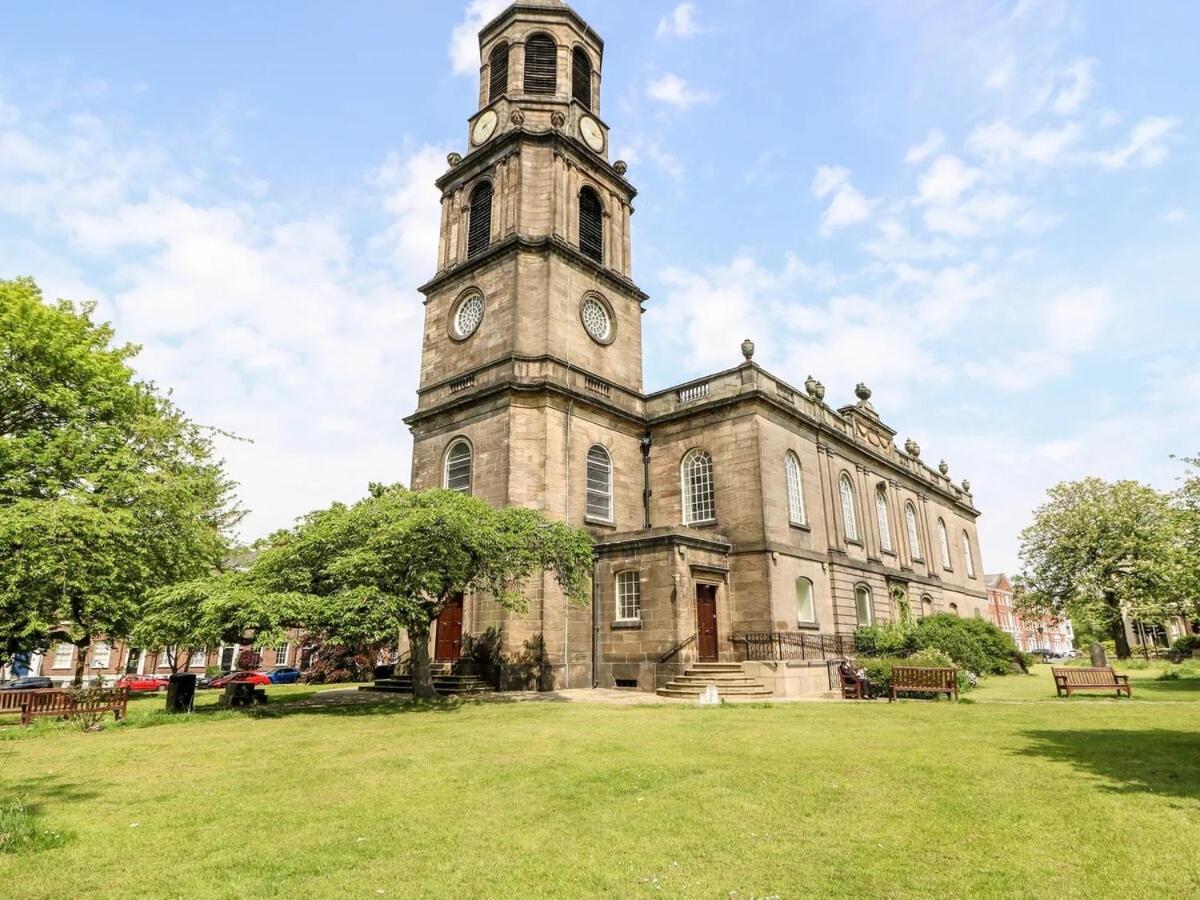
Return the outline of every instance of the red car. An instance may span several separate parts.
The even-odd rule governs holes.
[[[167,689],[169,682],[167,677],[156,675],[148,675],[128,674],[121,677],[116,683],[115,687],[127,689],[132,693],[143,692],[153,692]]]
[[[230,673],[212,680],[208,686],[214,688],[223,688],[232,683],[248,683],[265,686],[271,683],[267,675],[261,672],[245,670]]]

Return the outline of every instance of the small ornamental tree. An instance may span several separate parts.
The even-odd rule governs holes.
[[[1158,619],[1194,610],[1199,549],[1189,533],[1189,521],[1169,495],[1133,481],[1107,482],[1095,477],[1061,483],[1050,489],[1048,502],[1036,510],[1034,522],[1022,534],[1021,558],[1023,567],[1019,605],[1029,615],[1069,616],[1109,633],[1114,641],[1119,658],[1126,658],[1131,654],[1122,617]]]
[[[304,627],[340,643],[373,645],[393,641],[401,628],[407,631],[411,647],[415,697],[434,698],[428,646],[432,624],[445,605],[462,593],[485,592],[504,608],[524,611],[527,602],[520,588],[525,580],[551,571],[570,602],[586,605],[592,565],[592,542],[587,533],[526,508],[497,509],[470,495],[444,490],[413,492],[401,486],[371,485],[369,496],[349,507],[340,503],[308,515],[298,527],[275,535],[246,574],[231,575],[207,586],[206,616],[228,629],[251,629],[263,636],[284,627]]]

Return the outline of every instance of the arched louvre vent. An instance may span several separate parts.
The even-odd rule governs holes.
[[[552,38],[544,34],[539,34],[530,38],[525,44],[524,85],[525,92],[531,94],[553,94],[556,90],[557,58],[557,47]]]
[[[489,88],[489,103],[508,92],[508,72],[509,44],[501,43],[492,50],[489,59],[489,71],[490,75]]]
[[[469,211],[467,256],[470,258],[487,249],[490,243],[492,198],[493,190],[490,182],[484,181],[475,188],[471,195]]]
[[[591,109],[591,84],[592,68],[589,56],[583,49],[578,47],[573,50],[572,61],[572,96],[586,108]]]
[[[595,191],[589,187],[584,187],[579,193],[579,245],[582,253],[598,262],[603,262],[603,211],[601,203]]]

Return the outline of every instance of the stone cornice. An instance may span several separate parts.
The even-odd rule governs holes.
[[[492,244],[488,249],[469,259],[442,271],[417,289],[427,297],[430,293],[473,273],[490,261],[514,249],[519,252],[553,253],[590,271],[611,287],[632,296],[643,304],[650,298],[630,280],[593,260],[565,241],[555,236],[542,236],[536,237],[514,234]]]
[[[700,550],[728,555],[733,551],[733,544],[722,536],[709,537],[692,533],[683,526],[666,526],[633,532],[619,533],[605,536],[597,540],[594,546],[594,556],[601,556],[660,547],[684,546]]]
[[[547,16],[555,16],[570,19],[578,30],[593,41],[602,57],[604,44],[603,40],[577,12],[567,5],[549,5],[541,3],[525,3],[518,0],[486,24],[479,32],[479,42],[481,49],[493,32],[502,28],[523,13],[536,17]]]

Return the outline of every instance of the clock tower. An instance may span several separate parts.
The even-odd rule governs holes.
[[[628,502],[588,511],[579,490],[587,452],[599,446],[627,473],[640,470],[643,424],[641,317],[645,295],[631,280],[630,221],[635,190],[625,178],[625,163],[609,160],[609,133],[600,113],[603,41],[578,14],[559,0],[518,0],[481,30],[478,107],[468,120],[466,154],[450,153],[447,172],[439,178],[441,223],[436,275],[423,286],[425,317],[417,411],[407,418],[414,437],[412,483],[415,488],[445,487],[466,490],[495,505],[524,505],[576,524],[596,528],[641,527],[641,486],[630,486]],[[589,677],[590,612],[568,609],[551,576],[528,591],[531,608],[526,616],[507,613],[485,598],[465,598],[463,631],[476,635],[495,625],[503,636],[505,653],[518,653],[526,643],[540,643],[551,660],[555,684],[577,684]]]

